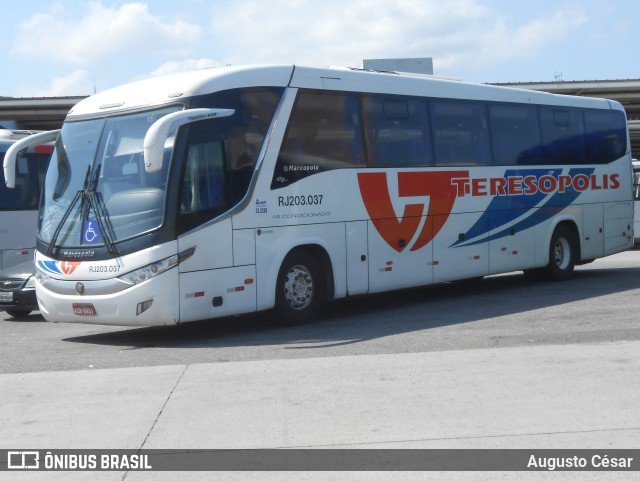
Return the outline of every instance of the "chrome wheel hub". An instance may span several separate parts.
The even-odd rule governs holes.
[[[313,279],[309,271],[306,267],[298,265],[291,268],[287,273],[284,285],[285,298],[290,307],[296,310],[300,310],[309,306],[313,299],[314,290]]]

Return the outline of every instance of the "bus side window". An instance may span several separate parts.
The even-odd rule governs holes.
[[[194,213],[212,210],[218,211],[225,205],[224,178],[224,168],[221,142],[212,142],[191,145],[189,150],[182,190],[181,209],[182,214]]]
[[[525,105],[505,105],[489,104],[489,113],[494,161],[496,165],[534,165],[540,163],[540,148],[541,138],[536,107]]]
[[[13,199],[14,207],[18,210],[31,209],[35,209],[37,205],[36,189],[29,171],[29,161],[28,157],[18,157],[16,177],[16,187],[9,197]]]
[[[342,168],[359,167],[365,165],[364,149],[359,111],[358,97],[354,93],[328,91],[300,90],[291,114],[289,122],[276,164],[271,188],[280,188],[319,172]]]
[[[251,89],[241,89],[238,93],[237,103],[234,107],[237,111],[235,115],[228,120],[232,123],[231,131],[227,135],[225,155],[227,166],[227,181],[229,185],[228,192],[232,206],[242,200],[248,191],[255,167],[268,130],[269,124],[274,114],[281,95],[281,91],[268,88],[253,88]]]
[[[325,168],[360,166],[364,165],[364,160],[356,97],[343,92],[309,92],[302,94],[296,106],[296,110],[292,115],[292,126],[299,124],[299,128],[292,129],[292,135],[287,137],[287,142],[298,143],[302,146],[302,156],[291,159],[294,163],[309,164],[315,164]]]
[[[590,164],[603,164],[612,162],[618,159],[624,155],[626,150],[626,121],[623,113],[615,110],[586,110],[584,114],[586,135],[586,162]]]
[[[585,158],[584,147],[584,130],[581,112],[573,109],[541,108],[540,115],[542,138],[542,163],[547,165],[568,164],[582,164]]]
[[[436,166],[464,166],[491,165],[492,163],[487,114],[485,105],[481,103],[438,101],[432,101],[430,106]]]
[[[399,96],[365,95],[362,100],[363,120],[367,143],[369,167],[401,167],[433,165],[433,159],[428,120],[428,113],[425,99]]]
[[[36,165],[36,171],[38,186],[42,186],[44,182],[45,177],[51,155],[49,154],[36,154],[34,157]]]

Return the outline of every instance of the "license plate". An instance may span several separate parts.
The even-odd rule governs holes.
[[[73,311],[75,315],[86,316],[95,316],[96,314],[95,308],[94,308],[93,304],[73,304]]]
[[[13,292],[0,292],[0,302],[13,302]]]

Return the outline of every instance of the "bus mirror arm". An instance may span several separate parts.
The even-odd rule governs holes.
[[[172,132],[182,125],[198,121],[231,116],[236,112],[232,109],[219,109],[200,108],[180,111],[169,114],[157,120],[149,129],[144,137],[143,150],[145,170],[149,173],[157,172],[161,170],[163,161],[165,142]]]
[[[30,148],[55,141],[59,134],[60,130],[52,130],[31,135],[20,140],[19,140],[10,146],[5,155],[3,166],[6,186],[11,189],[15,187],[15,176],[17,159],[20,153]]]

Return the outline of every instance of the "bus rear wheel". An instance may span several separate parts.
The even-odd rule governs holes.
[[[555,229],[550,242],[549,249],[549,260],[547,266],[540,268],[532,269],[528,269],[524,271],[525,276],[530,280],[535,281],[545,280],[552,281],[559,281],[569,279],[573,274],[576,263],[578,250],[576,236],[572,230],[566,226],[560,225]]]
[[[304,250],[294,250],[286,256],[281,266],[277,280],[275,305],[278,322],[289,325],[300,324],[314,320],[320,307],[324,301],[324,280],[319,262],[308,252]]]
[[[551,280],[566,280],[572,276],[575,267],[577,251],[575,233],[564,225],[559,225],[555,230],[552,236],[549,249],[549,263],[545,270],[546,277]]]

